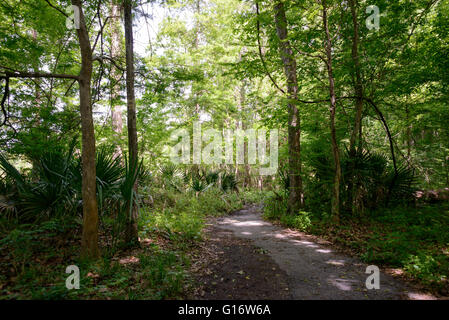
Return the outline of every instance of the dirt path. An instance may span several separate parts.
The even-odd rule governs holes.
[[[310,236],[274,225],[261,219],[261,207],[252,207],[237,212],[230,216],[218,219],[208,227],[210,251],[215,253],[215,258],[207,263],[206,273],[201,275],[199,279],[202,286],[196,297],[200,299],[298,299],[302,300],[313,299],[427,299],[432,298],[415,292],[401,281],[381,272],[379,290],[366,290],[365,281],[369,275],[365,273],[367,265],[354,258],[334,252],[331,248],[312,240]]]

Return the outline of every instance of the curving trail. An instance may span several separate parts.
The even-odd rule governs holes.
[[[270,298],[307,300],[344,299],[364,300],[369,299],[432,299],[432,297],[416,292],[401,281],[383,273],[380,274],[380,290],[367,290],[365,282],[369,274],[365,273],[367,265],[354,258],[335,252],[330,248],[311,239],[312,237],[305,234],[280,227],[263,220],[261,216],[261,207],[256,206],[238,211],[229,216],[217,219],[212,225],[211,237],[217,242],[224,240],[221,232],[239,241],[252,245],[252,250],[244,249],[244,245],[236,245],[226,246],[227,250],[222,251],[221,262],[215,263],[212,269],[211,279],[221,278],[221,282],[210,284],[211,280],[203,279],[207,293],[203,298],[212,299],[232,298],[237,299],[247,298],[256,299]],[[246,282],[243,278],[237,283],[247,283],[240,287],[236,286],[235,279],[230,283],[233,274],[242,267],[246,275]],[[265,258],[256,263],[250,261],[254,252]],[[257,293],[268,286],[272,296],[260,295]],[[279,279],[283,279],[287,288],[277,285],[272,285]],[[251,279],[255,279],[264,272],[266,273],[263,279],[251,284]],[[277,296],[274,292],[282,290],[282,295]],[[287,297],[284,290],[288,291]]]

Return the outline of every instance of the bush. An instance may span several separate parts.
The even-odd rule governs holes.
[[[272,192],[266,197],[266,199],[264,202],[264,218],[271,220],[276,220],[280,221],[284,225],[296,229],[303,231],[307,230],[311,225],[311,217],[309,212],[301,211],[294,215],[287,214],[287,194],[284,192],[279,194]]]
[[[151,236],[154,233],[159,234],[168,239],[181,242],[188,240],[197,240],[201,238],[202,232],[202,228],[204,224],[204,220],[202,216],[191,212],[177,212],[172,209],[160,211],[156,211],[145,209],[140,209],[139,228],[141,235],[143,238]]]
[[[311,224],[310,214],[308,212],[300,211],[298,214],[294,215],[283,215],[280,220],[283,225],[302,231],[306,231],[310,228]]]
[[[410,275],[415,278],[419,279],[425,283],[436,286],[440,288],[448,284],[449,263],[447,260],[447,258],[441,255],[431,255],[420,251],[417,255],[413,255],[409,256],[404,265],[404,270]]]
[[[264,202],[264,217],[268,219],[279,219],[287,213],[287,196],[286,192],[276,193],[272,192],[268,194]]]
[[[397,163],[397,171],[390,165],[386,156],[380,153],[369,152],[364,150],[353,157],[349,157],[349,152],[343,153],[341,158],[342,182],[340,188],[342,205],[343,213],[352,213],[354,205],[358,213],[390,206],[403,204],[411,201],[416,190],[416,177],[414,171],[401,163]],[[307,208],[315,212],[329,211],[332,194],[332,187],[334,176],[332,156],[319,149],[315,150],[305,160],[306,168],[309,172],[306,176],[305,184],[306,202]]]

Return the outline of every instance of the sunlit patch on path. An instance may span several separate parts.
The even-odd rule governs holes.
[[[280,227],[263,220],[261,216],[261,209],[255,206],[251,208],[239,211],[231,216],[222,218],[217,220],[217,227],[225,230],[232,231],[236,237],[252,240],[254,245],[265,250],[288,276],[290,291],[294,299],[431,299],[432,297],[414,291],[401,281],[393,278],[388,274],[380,273],[380,290],[367,290],[365,283],[369,275],[365,273],[367,265],[354,258],[337,253],[331,248],[312,240],[303,233]]]

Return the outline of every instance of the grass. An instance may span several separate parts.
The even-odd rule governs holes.
[[[159,299],[179,297],[182,293],[186,275],[183,268],[186,264],[184,257],[173,251],[165,251],[157,247],[140,249],[136,257],[117,259],[106,258],[95,263],[87,263],[79,261],[70,262],[80,268],[80,290],[67,290],[65,283],[66,278],[65,269],[65,264],[44,264],[36,263],[28,265],[26,269],[13,279],[13,283],[6,287],[2,293],[2,299],[38,299],[42,300],[65,299]]]
[[[39,224],[15,225],[9,221],[0,222],[4,227],[0,232],[0,299],[174,299],[181,298],[192,284],[188,271],[190,263],[189,255],[202,238],[202,232],[206,217],[222,215],[242,207],[247,203],[260,201],[260,194],[256,192],[225,193],[212,188],[196,197],[186,194],[159,190],[159,198],[155,199],[153,208],[145,207],[140,209],[139,224],[141,247],[130,251],[111,247],[108,219],[104,219],[100,236],[103,253],[103,258],[95,262],[82,261],[78,258],[81,232],[80,223],[77,219],[52,219]],[[78,265],[80,272],[80,290],[67,290],[65,283],[68,276],[65,272],[67,265]]]

